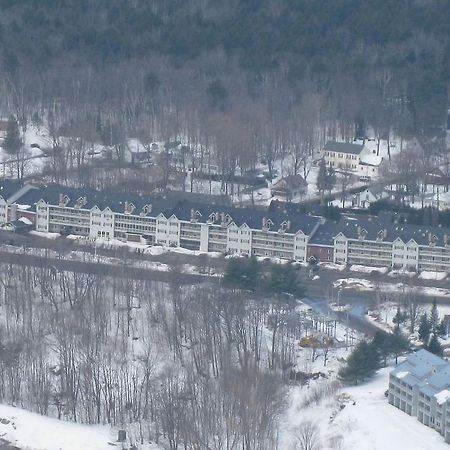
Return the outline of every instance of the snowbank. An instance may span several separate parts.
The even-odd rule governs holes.
[[[447,277],[448,273],[446,272],[427,271],[423,271],[419,274],[418,278],[420,279],[429,280],[435,280],[439,281],[443,280]]]
[[[320,264],[319,262],[319,267],[328,270],[334,270],[341,271],[345,270],[345,265],[333,263],[331,262],[321,262]]]
[[[350,271],[352,271],[362,273],[369,273],[376,272],[384,274],[388,271],[388,268],[384,267],[376,267],[360,265],[353,265],[350,267]]]

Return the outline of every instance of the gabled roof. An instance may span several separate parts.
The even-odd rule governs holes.
[[[270,228],[270,231],[278,231],[284,221],[290,221],[290,228],[288,232],[294,234],[301,229],[305,234],[309,234],[315,229],[321,218],[285,211],[269,211],[265,209],[249,208],[242,208],[213,205],[208,205],[197,203],[184,201],[177,204],[172,212],[180,219],[188,222],[191,218],[191,210],[199,211],[202,215],[197,221],[205,224],[212,212],[216,212],[220,214],[228,214],[232,221],[238,226],[245,224],[254,229],[262,229],[263,219],[271,220],[273,224]]]
[[[12,180],[2,179],[0,185],[0,196],[2,196],[6,201],[10,198],[18,191],[23,187],[24,183],[20,181],[16,180]]]
[[[324,147],[324,151],[328,151],[335,152],[359,155],[362,151],[365,145],[359,144],[348,143],[333,141],[328,141]]]
[[[296,175],[292,175],[285,177],[281,179],[272,186],[272,189],[281,189],[292,190],[301,187],[307,186],[308,184],[304,178],[300,175],[298,174]]]

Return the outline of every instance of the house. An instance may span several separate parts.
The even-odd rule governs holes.
[[[307,191],[308,184],[304,178],[300,175],[291,175],[281,179],[277,182],[271,187],[271,195],[279,197],[282,200],[289,201],[296,197],[300,197],[306,195]]]
[[[367,177],[369,178],[378,177],[380,168],[382,165],[384,160],[383,157],[370,153],[368,154],[364,154],[360,157],[360,161],[357,170],[359,176]]]
[[[364,155],[370,154],[370,152],[363,144],[345,143],[344,142],[328,141],[324,147],[323,152],[323,156],[327,166],[330,166],[336,169],[345,169],[353,171],[357,171],[361,161],[361,157]]]
[[[0,225],[0,228],[5,231],[8,231],[16,233],[24,233],[29,231],[33,229],[33,222],[24,217],[10,222],[7,222]]]
[[[151,162],[151,156],[148,150],[144,146],[138,139],[128,139],[128,140],[125,146],[123,156],[125,161],[129,163],[143,164]]]
[[[434,429],[444,436],[446,442],[450,444],[450,363],[423,349],[411,354],[389,374],[388,402],[410,416],[417,417],[418,421]]]
[[[330,141],[324,146],[323,152],[323,156],[327,165],[336,169],[344,169],[355,173],[355,175],[367,177],[375,177],[379,175],[379,170],[383,162],[383,158],[374,154],[362,143],[349,143]]]
[[[388,198],[388,194],[385,192],[383,187],[370,187],[354,194],[352,198],[352,206],[358,208],[364,209],[368,209],[372,203],[384,198]]]

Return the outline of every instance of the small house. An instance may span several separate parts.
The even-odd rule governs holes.
[[[290,201],[294,198],[299,197],[306,195],[307,191],[308,184],[304,178],[300,175],[290,175],[280,180],[274,184],[271,188],[271,195],[280,198],[281,200]]]

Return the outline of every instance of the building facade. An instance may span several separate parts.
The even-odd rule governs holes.
[[[383,162],[383,158],[374,154],[362,144],[358,143],[349,143],[330,141],[324,146],[322,153],[327,167],[332,167],[337,170],[344,170],[355,173],[355,175],[367,177],[375,177],[379,175],[379,170]]]
[[[389,403],[409,415],[417,417],[418,421],[434,429],[444,436],[446,442],[450,444],[450,364],[446,361],[423,349],[408,356],[406,360],[390,372],[389,378],[388,399]]]
[[[95,239],[114,239],[145,244],[178,247],[205,252],[220,252],[230,254],[265,257],[272,257],[303,262],[331,262],[344,265],[360,264],[368,266],[409,269],[415,271],[431,271],[450,272],[450,229],[439,227],[424,227],[394,223],[382,217],[358,216],[344,216],[337,222],[328,221],[322,217],[299,213],[287,203],[276,210],[271,209],[243,208],[184,200],[173,196],[169,198],[99,192],[52,185],[45,186],[9,184],[4,182],[0,184],[0,225],[25,217],[33,223],[33,227],[37,232],[79,235]]]

